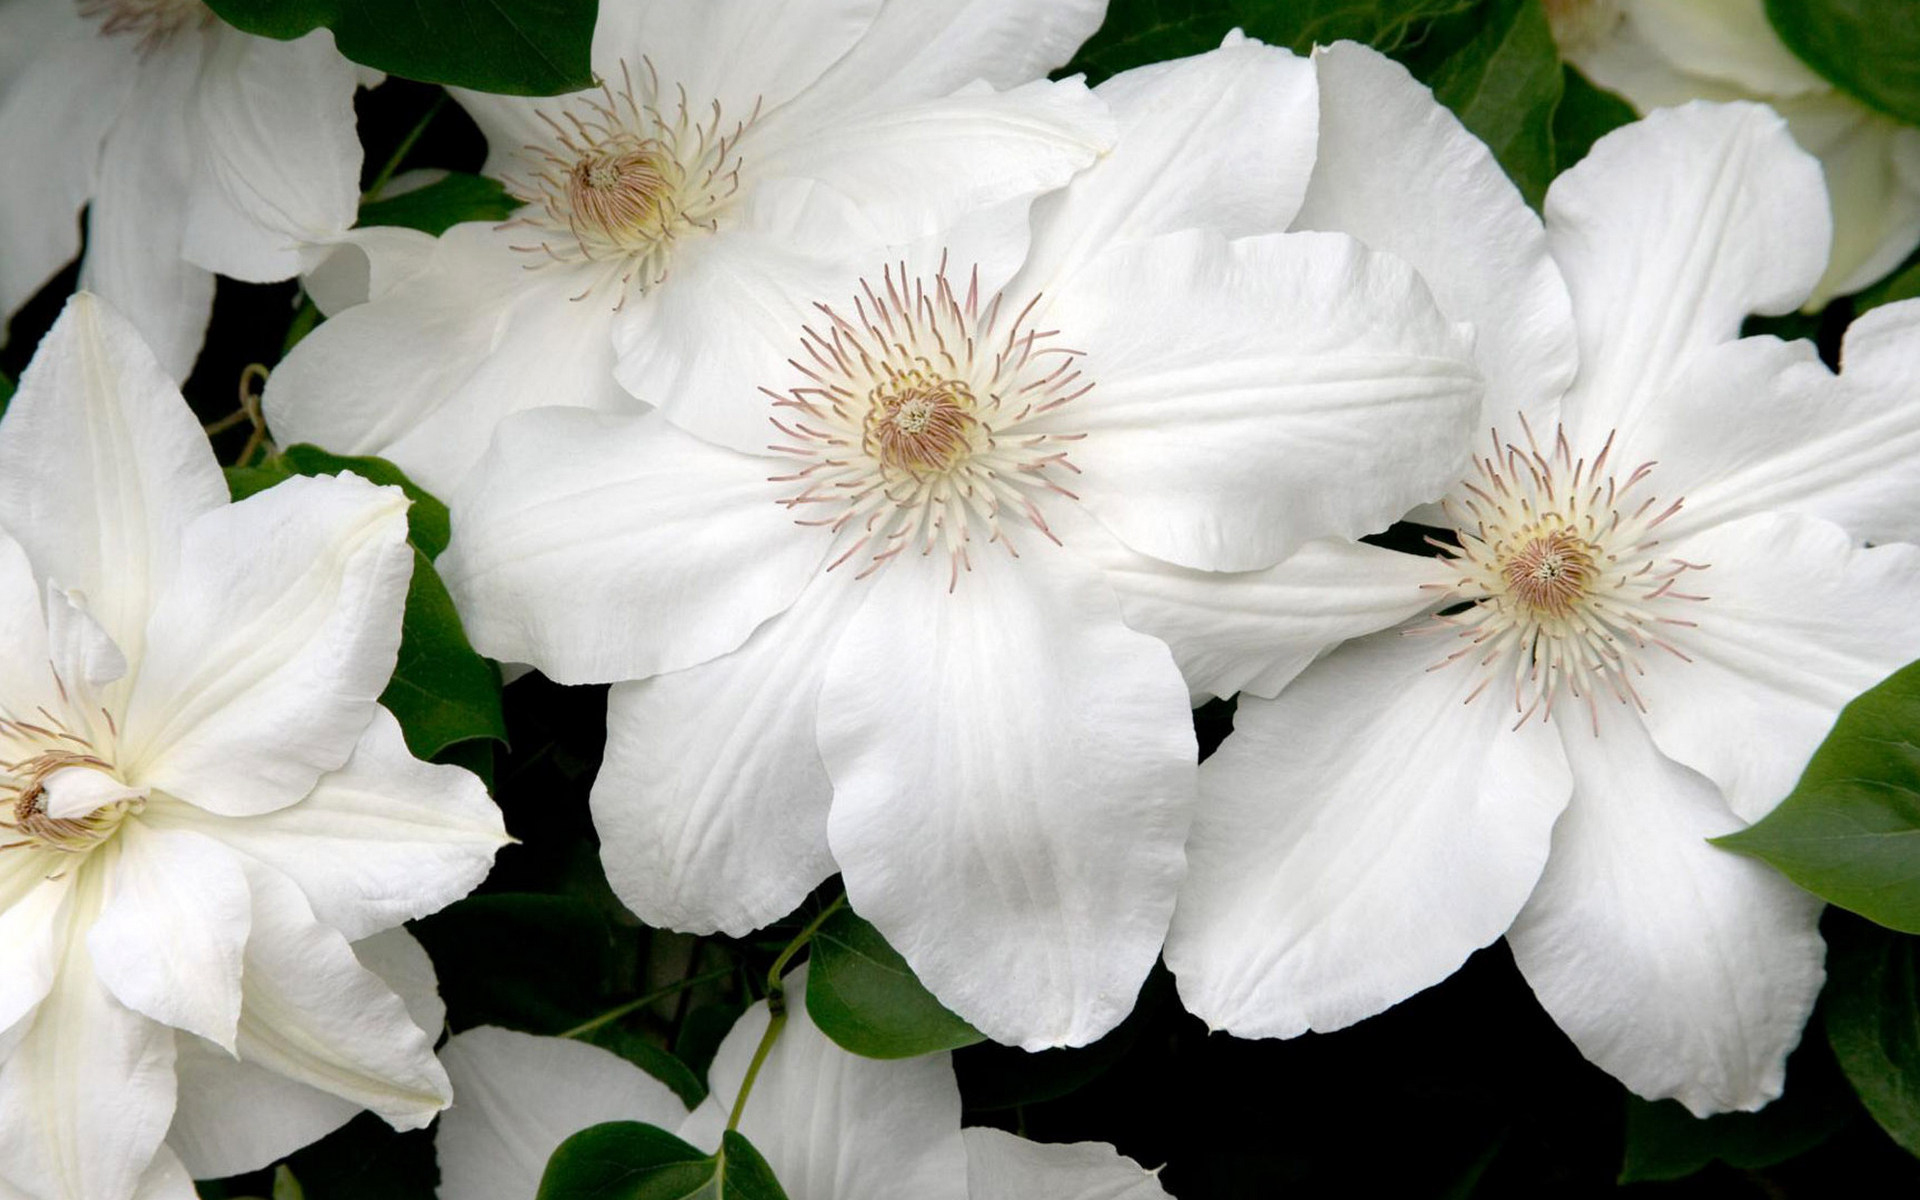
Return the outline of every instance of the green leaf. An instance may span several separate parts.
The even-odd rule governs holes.
[[[284,40],[297,38],[320,26],[332,29],[339,52],[354,61],[415,80],[516,95],[552,95],[592,86],[590,51],[599,0],[373,0],[207,0],[221,18],[246,32]]]
[[[324,475],[350,471],[377,484],[399,486],[413,502],[408,514],[410,541],[429,558],[437,558],[450,541],[450,516],[444,503],[414,483],[397,467],[383,459],[370,456],[337,456],[310,444],[296,444],[283,450],[274,462],[284,466],[289,474]]]
[[[282,1162],[274,1172],[271,1200],[305,1200],[304,1191],[289,1166]]]
[[[15,382],[3,372],[0,372],[0,414],[4,414],[9,403],[16,390]]]
[[[1564,71],[1542,6],[1534,0],[1493,0],[1479,8],[1436,21],[1407,60],[1411,69],[1462,122],[1489,147],[1530,205],[1538,210],[1555,171],[1554,113],[1562,98]]]
[[[663,1129],[636,1122],[607,1122],[576,1133],[555,1149],[542,1178],[536,1200],[787,1200],[766,1161],[742,1134],[729,1130],[723,1136],[721,1152],[709,1157]]]
[[[1766,12],[1776,31],[1791,50],[1824,77],[1865,104],[1908,124],[1920,124],[1920,6],[1909,0],[1766,0]]]
[[[1892,1139],[1911,1154],[1920,1155],[1920,943],[1864,922],[1829,920],[1826,925],[1829,934],[1828,979],[1823,995],[1825,1032],[1839,1065],[1867,1110]]]
[[[1854,310],[1856,315],[1882,305],[1920,297],[1920,256],[1915,256],[1900,270],[1872,286],[1856,294],[1854,298]]]
[[[1613,130],[1634,121],[1637,115],[1630,104],[1615,94],[1595,86],[1569,64],[1563,68],[1563,89],[1559,105],[1554,113],[1553,128],[1556,173],[1565,171],[1583,159],[1597,140]]]
[[[1470,9],[1475,0],[1112,0],[1104,23],[1063,73],[1086,72],[1091,83],[1136,66],[1214,49],[1229,31],[1239,26],[1251,37],[1305,54],[1312,46],[1350,38],[1391,52],[1415,40],[1430,19]]]
[[[983,1036],[944,1007],[922,986],[907,964],[874,927],[844,906],[832,914],[813,936],[806,999],[808,1013],[819,1028],[844,1049],[867,1057],[885,1059],[903,1058],[970,1045],[983,1040]]]
[[[1624,1162],[1618,1180],[1622,1184],[1680,1179],[1691,1175],[1717,1160],[1739,1169],[1757,1169],[1786,1161],[1823,1142],[1848,1123],[1853,1115],[1844,1095],[1835,1096],[1831,1080],[1815,1079],[1813,1087],[1801,1087],[1800,1066],[1805,1052],[1795,1052],[1787,1093],[1759,1111],[1724,1113],[1700,1120],[1673,1099],[1654,1102],[1627,1095]]]
[[[697,1074],[675,1055],[616,1023],[607,1023],[579,1036],[579,1040],[595,1044],[620,1056],[667,1085],[690,1108],[695,1107],[706,1097],[708,1089]]]
[[[1846,706],[1825,742],[1815,752],[1795,788],[1771,814],[1747,829],[1714,840],[1719,845],[1763,859],[1815,894],[1879,923],[1908,932],[1920,932],[1920,662],[1905,667]]]
[[[507,741],[498,667],[472,649],[446,587],[428,557],[416,547],[413,578],[405,602],[400,648],[393,675],[379,702],[398,718],[410,750],[419,758],[433,758],[451,745],[479,738]]]
[[[451,173],[433,183],[386,198],[364,202],[359,209],[358,226],[399,226],[418,230],[437,236],[456,224],[472,221],[497,222],[507,220],[520,205],[498,181],[473,174]]]

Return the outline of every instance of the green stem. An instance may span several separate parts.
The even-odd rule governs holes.
[[[577,1038],[641,1009],[702,984],[715,981],[731,974],[733,969],[729,966],[712,972],[688,977],[631,1001],[620,1005],[560,1034],[564,1038]]]
[[[731,1110],[727,1127],[728,1132],[736,1131],[742,1118],[747,1101],[758,1074],[786,1022],[787,1012],[783,980],[786,967],[796,954],[806,946],[829,918],[847,904],[844,892],[805,925],[783,950],[769,969],[767,1002],[769,1007],[769,1023],[754,1053]]]
[[[447,94],[443,91],[416,124],[403,139],[375,177],[363,198],[363,202],[377,200],[405,158],[447,101]]]

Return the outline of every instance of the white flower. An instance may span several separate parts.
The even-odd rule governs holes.
[[[1428,248],[1399,247],[1421,267],[1452,261],[1456,283],[1497,284],[1512,263],[1550,258],[1570,293],[1580,369],[1570,388],[1556,360],[1544,360],[1530,397],[1522,374],[1507,377],[1517,402],[1448,503],[1460,546],[1424,563],[1428,621],[1350,643],[1313,665],[1274,701],[1242,697],[1234,733],[1205,767],[1184,888],[1165,952],[1187,1006],[1215,1026],[1252,1037],[1343,1027],[1438,981],[1503,932],[1540,1001],[1585,1054],[1645,1097],[1675,1096],[1697,1113],[1759,1106],[1781,1089],[1783,1067],[1822,981],[1817,902],[1768,868],[1705,842],[1760,817],[1784,796],[1844,702],[1920,652],[1920,550],[1859,545],[1920,534],[1920,407],[1912,395],[1920,306],[1876,310],[1849,331],[1844,380],[1825,370],[1808,343],[1737,337],[1746,314],[1791,310],[1821,274],[1827,222],[1819,171],[1768,110],[1747,104],[1666,109],[1605,138],[1549,191],[1544,232],[1498,214],[1525,212],[1484,149],[1401,70],[1367,51],[1341,46],[1320,56],[1324,161],[1344,164],[1318,211],[1420,229]],[[1481,212],[1433,202],[1441,187],[1489,200]]]
[[[763,416],[705,402],[712,391],[748,393],[783,370],[790,339],[784,314],[841,288],[890,244],[921,237],[978,208],[1017,222],[1034,195],[1060,186],[1110,143],[1111,121],[1079,80],[1044,81],[1101,21],[1102,0],[704,0],[700,3],[605,3],[593,47],[602,88],[550,101],[455,92],[489,139],[488,170],[528,203],[506,226],[457,225],[424,256],[416,240],[367,245],[373,300],[340,313],[298,347],[269,381],[266,412],[279,437],[392,459],[428,488],[446,495],[483,451],[502,417],[539,404],[634,412],[655,404],[688,430],[746,451],[765,443]]]
[[[1168,643],[1199,668],[1285,676],[1333,642],[1414,610],[1342,612],[1311,594],[1364,550],[1336,540],[1379,528],[1458,472],[1480,392],[1464,332],[1444,320],[1409,267],[1333,233],[1282,234],[1306,188],[1315,138],[1313,69],[1287,52],[1238,40],[1217,52],[1121,75],[1101,86],[1123,129],[1113,153],[1035,208],[1032,237],[970,226],[812,308],[789,312],[788,364],[759,393],[714,391],[702,400],[764,424],[757,454],[698,440],[664,419],[549,409],[514,417],[453,502],[455,541],[442,563],[477,647],[568,682],[612,681],[608,751],[591,798],[610,881],[649,924],[742,934],[784,914],[838,868],[854,908],[879,928],[939,998],[990,1036],[1030,1047],[1091,1042],[1126,1014],[1160,945],[1179,878],[1196,766],[1188,692]],[[1296,640],[1253,667],[1219,661],[1212,626],[1229,621],[1297,620]]]
[[[88,206],[87,250],[80,283],[128,313],[174,379],[185,378],[203,341],[214,290],[212,271],[255,283],[284,279],[315,265],[322,251],[313,245],[338,236],[355,221],[361,158],[351,97],[362,73],[335,51],[331,33],[321,30],[289,43],[244,34],[218,21],[200,0],[0,0],[0,259],[0,319],[10,315],[80,251],[78,213]]]
[[[482,878],[504,836],[498,812],[472,774],[412,759],[395,720],[375,703],[393,668],[410,565],[403,493],[350,476],[293,480],[234,505],[200,428],[133,328],[104,304],[82,292],[45,338],[0,427],[0,1059],[0,1191],[69,1200],[192,1194],[181,1167],[203,1178],[257,1168],[370,1108],[400,1127],[422,1126],[448,1101],[447,1082],[430,1049],[440,1020],[430,963],[397,925],[461,896]]]
[[[1793,55],[1770,25],[1761,0],[1548,0],[1548,13],[1564,56],[1597,84],[1622,95],[1641,113],[1698,99],[1715,101],[1756,100],[1769,104],[1785,117],[1797,143],[1820,158],[1833,205],[1833,248],[1827,267],[1806,303],[1810,309],[1877,281],[1920,245],[1920,130],[1901,124],[1844,94]]]
[[[812,1023],[804,1003],[806,968],[786,977],[787,1018],[753,1084],[738,1130],[767,1160],[789,1200],[1166,1200],[1156,1176],[1102,1143],[1041,1144],[991,1129],[961,1129],[961,1098],[948,1053],[891,1061],[860,1058],[838,1047]],[[770,1019],[764,1000],[744,1013],[722,1043],[710,1072],[711,1093],[692,1113],[667,1086],[604,1048],[483,1026],[454,1036],[443,1051],[457,1097],[436,1130],[441,1200],[524,1200],[535,1193],[551,1154],[567,1137],[594,1124],[633,1120],[661,1127],[709,1154],[718,1149],[734,1101]]]

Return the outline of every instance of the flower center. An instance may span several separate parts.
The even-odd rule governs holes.
[[[576,100],[556,113],[539,112],[539,119],[554,133],[549,145],[526,147],[536,161],[528,178],[505,180],[510,193],[534,209],[508,223],[538,231],[538,242],[514,247],[566,265],[601,264],[606,268],[576,300],[606,285],[616,293],[616,307],[632,290],[646,290],[665,279],[674,242],[695,231],[710,231],[739,186],[738,140],[758,115],[758,108],[726,133],[717,101],[706,119],[696,121],[683,88],[670,109],[659,104],[660,82],[649,64],[639,87],[623,64],[620,90],[603,81],[599,92]]]
[[[79,0],[79,11],[83,18],[100,20],[101,35],[138,34],[138,50],[143,54],[153,51],[190,26],[206,27],[214,22],[214,15],[201,0]]]
[[[0,763],[0,829],[11,833],[0,835],[0,851],[25,848],[81,856],[112,837],[126,816],[145,807],[144,790],[126,788],[115,776],[113,765],[85,740],[42,709],[43,724],[0,718],[0,752],[9,756]]]
[[[1064,447],[1085,434],[1059,431],[1048,417],[1092,390],[1079,369],[1081,352],[1050,344],[1056,331],[1039,331],[1030,322],[1038,297],[1004,323],[1000,295],[980,305],[976,272],[963,300],[942,269],[929,280],[908,278],[903,268],[884,270],[881,290],[864,281],[849,316],[822,303],[823,328],[807,327],[794,365],[806,380],[783,394],[764,389],[774,404],[772,422],[786,441],[768,448],[801,459],[802,469],[771,481],[800,487],[778,501],[793,511],[825,505],[831,513],[798,524],[830,527],[849,542],[830,570],[865,552],[870,561],[858,575],[866,577],[913,546],[928,555],[938,545],[947,549],[953,587],[975,541],[1001,545],[1017,557],[1012,526],[1021,521],[1057,544],[1038,501],[1049,494],[1078,499],[1054,478],[1061,471],[1078,474]]]
[[[1589,462],[1575,458],[1563,433],[1545,453],[1527,429],[1524,447],[1494,439],[1492,454],[1476,461],[1476,471],[1445,504],[1458,529],[1458,546],[1440,545],[1454,574],[1447,583],[1432,585],[1466,608],[1446,611],[1414,632],[1449,632],[1466,641],[1431,669],[1472,661],[1483,675],[1467,699],[1474,700],[1497,680],[1510,681],[1519,726],[1536,714],[1547,719],[1561,690],[1593,707],[1601,690],[1645,710],[1632,678],[1645,673],[1637,654],[1652,646],[1692,661],[1666,638],[1669,628],[1695,628],[1688,606],[1707,598],[1675,590],[1681,575],[1707,566],[1659,555],[1656,529],[1682,507],[1678,500],[1662,508],[1653,496],[1641,497],[1653,464],[1642,464],[1621,480],[1606,473],[1612,437]]]

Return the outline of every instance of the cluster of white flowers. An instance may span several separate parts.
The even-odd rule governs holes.
[[[554,1145],[597,1120],[645,1120],[712,1150],[769,1018],[760,1006],[728,1038],[701,1109],[595,1047],[477,1028],[433,1051],[444,1017],[427,958],[400,926],[468,893],[509,839],[477,776],[415,759],[378,698],[393,670],[411,565],[404,494],[351,476],[294,479],[236,504],[178,390],[203,338],[216,272],[256,282],[308,273],[331,316],[271,373],[264,406],[275,439],[386,457],[451,504],[452,544],[438,564],[477,650],[566,684],[612,683],[592,813],[612,888],[649,926],[741,936],[784,917],[831,875],[939,1001],[994,1040],[1031,1049],[1089,1044],[1119,1024],[1162,953],[1191,1012],[1241,1037],[1344,1027],[1432,985],[1502,935],[1545,1008],[1584,1054],[1637,1092],[1711,1114],[1771,1100],[1823,979],[1817,902],[1768,868],[1708,844],[1777,805],[1845,702],[1920,651],[1920,304],[1883,306],[1851,326],[1838,376],[1803,342],[1740,336],[1741,323],[1869,282],[1920,240],[1920,185],[1871,220],[1847,208],[1833,265],[1827,179],[1772,109],[1733,99],[1663,108],[1601,140],[1532,213],[1487,149],[1398,64],[1349,42],[1301,56],[1247,39],[1086,85],[1047,79],[1101,23],[1102,0],[602,0],[591,92],[537,100],[456,91],[520,211],[440,235],[356,230],[355,68],[322,31],[286,44],[237,33],[194,0],[0,0],[0,315],[16,310],[87,242],[79,294],[40,345],[0,432],[0,1197],[167,1200],[282,1157],[368,1108],[403,1128],[435,1117],[446,1198],[529,1196]],[[946,1058],[866,1062],[835,1048],[796,1007],[737,1120],[793,1196],[1164,1196],[1158,1181],[1112,1151],[966,1131]],[[1647,106],[1678,102],[1637,48],[1684,5],[1638,0],[1627,25],[1556,7],[1573,60]],[[1799,122],[1826,100],[1784,53],[1741,43],[1727,70]],[[1239,694],[1235,733],[1200,766],[1191,706]],[[1407,555],[1359,541],[1404,519],[1434,527],[1436,556]],[[1920,134],[1873,129],[1906,162]]]

